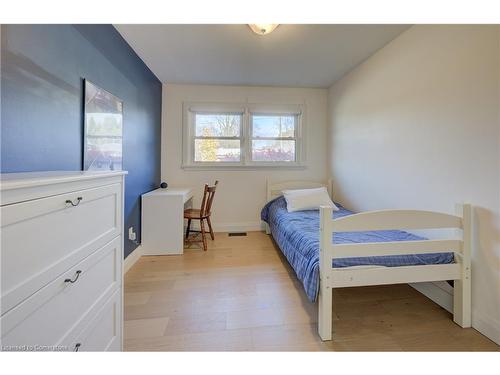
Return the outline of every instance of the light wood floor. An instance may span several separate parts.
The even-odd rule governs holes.
[[[302,286],[268,235],[258,232],[250,232],[247,237],[229,237],[223,233],[216,233],[216,241],[209,241],[209,250],[205,253],[194,243],[182,256],[154,256],[142,257],[125,276],[125,317],[124,346],[127,351],[350,351],[400,350],[419,351],[500,350],[497,345],[472,329],[463,329],[453,323],[450,314],[407,285],[399,285],[338,289],[334,290],[335,341],[322,343],[317,334],[317,306],[306,299]]]

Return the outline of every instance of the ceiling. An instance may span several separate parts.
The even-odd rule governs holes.
[[[119,32],[163,83],[238,85],[302,87],[328,87],[376,51],[407,29],[410,25],[280,25],[273,33],[263,36],[255,35],[247,25],[233,25],[114,25]]]

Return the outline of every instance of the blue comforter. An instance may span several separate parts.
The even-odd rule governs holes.
[[[289,213],[286,208],[286,201],[282,196],[267,203],[261,213],[262,220],[268,223],[273,237],[303,285],[310,301],[314,302],[317,298],[319,287],[319,210],[312,210]],[[437,253],[433,254],[424,254],[389,256],[375,256],[334,259],[332,267],[345,267],[365,265],[374,265],[391,267],[396,266],[401,266],[454,263],[453,253]],[[424,238],[400,230],[386,230],[382,231],[348,232],[336,232],[333,238],[335,244],[352,243],[375,242],[420,240]],[[333,217],[337,218],[354,213],[337,204],[340,210],[334,212]]]

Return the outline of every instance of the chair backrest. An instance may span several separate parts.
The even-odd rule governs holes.
[[[217,179],[212,187],[207,184],[205,184],[203,198],[200,211],[201,211],[201,216],[209,216],[211,213],[211,209],[216,189],[218,183]]]

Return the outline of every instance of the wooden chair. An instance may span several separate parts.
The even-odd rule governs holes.
[[[210,219],[211,213],[211,209],[218,181],[215,181],[215,184],[212,186],[205,184],[203,197],[200,209],[188,209],[184,210],[184,218],[188,220],[186,232],[186,240],[188,240],[189,234],[191,232],[200,232],[201,234],[203,246],[204,251],[207,251],[207,241],[206,241],[204,220],[206,220],[208,225],[211,238],[213,241],[215,238]],[[196,231],[190,230],[191,220],[200,220],[200,231]],[[201,242],[199,241],[189,241],[192,242]]]

